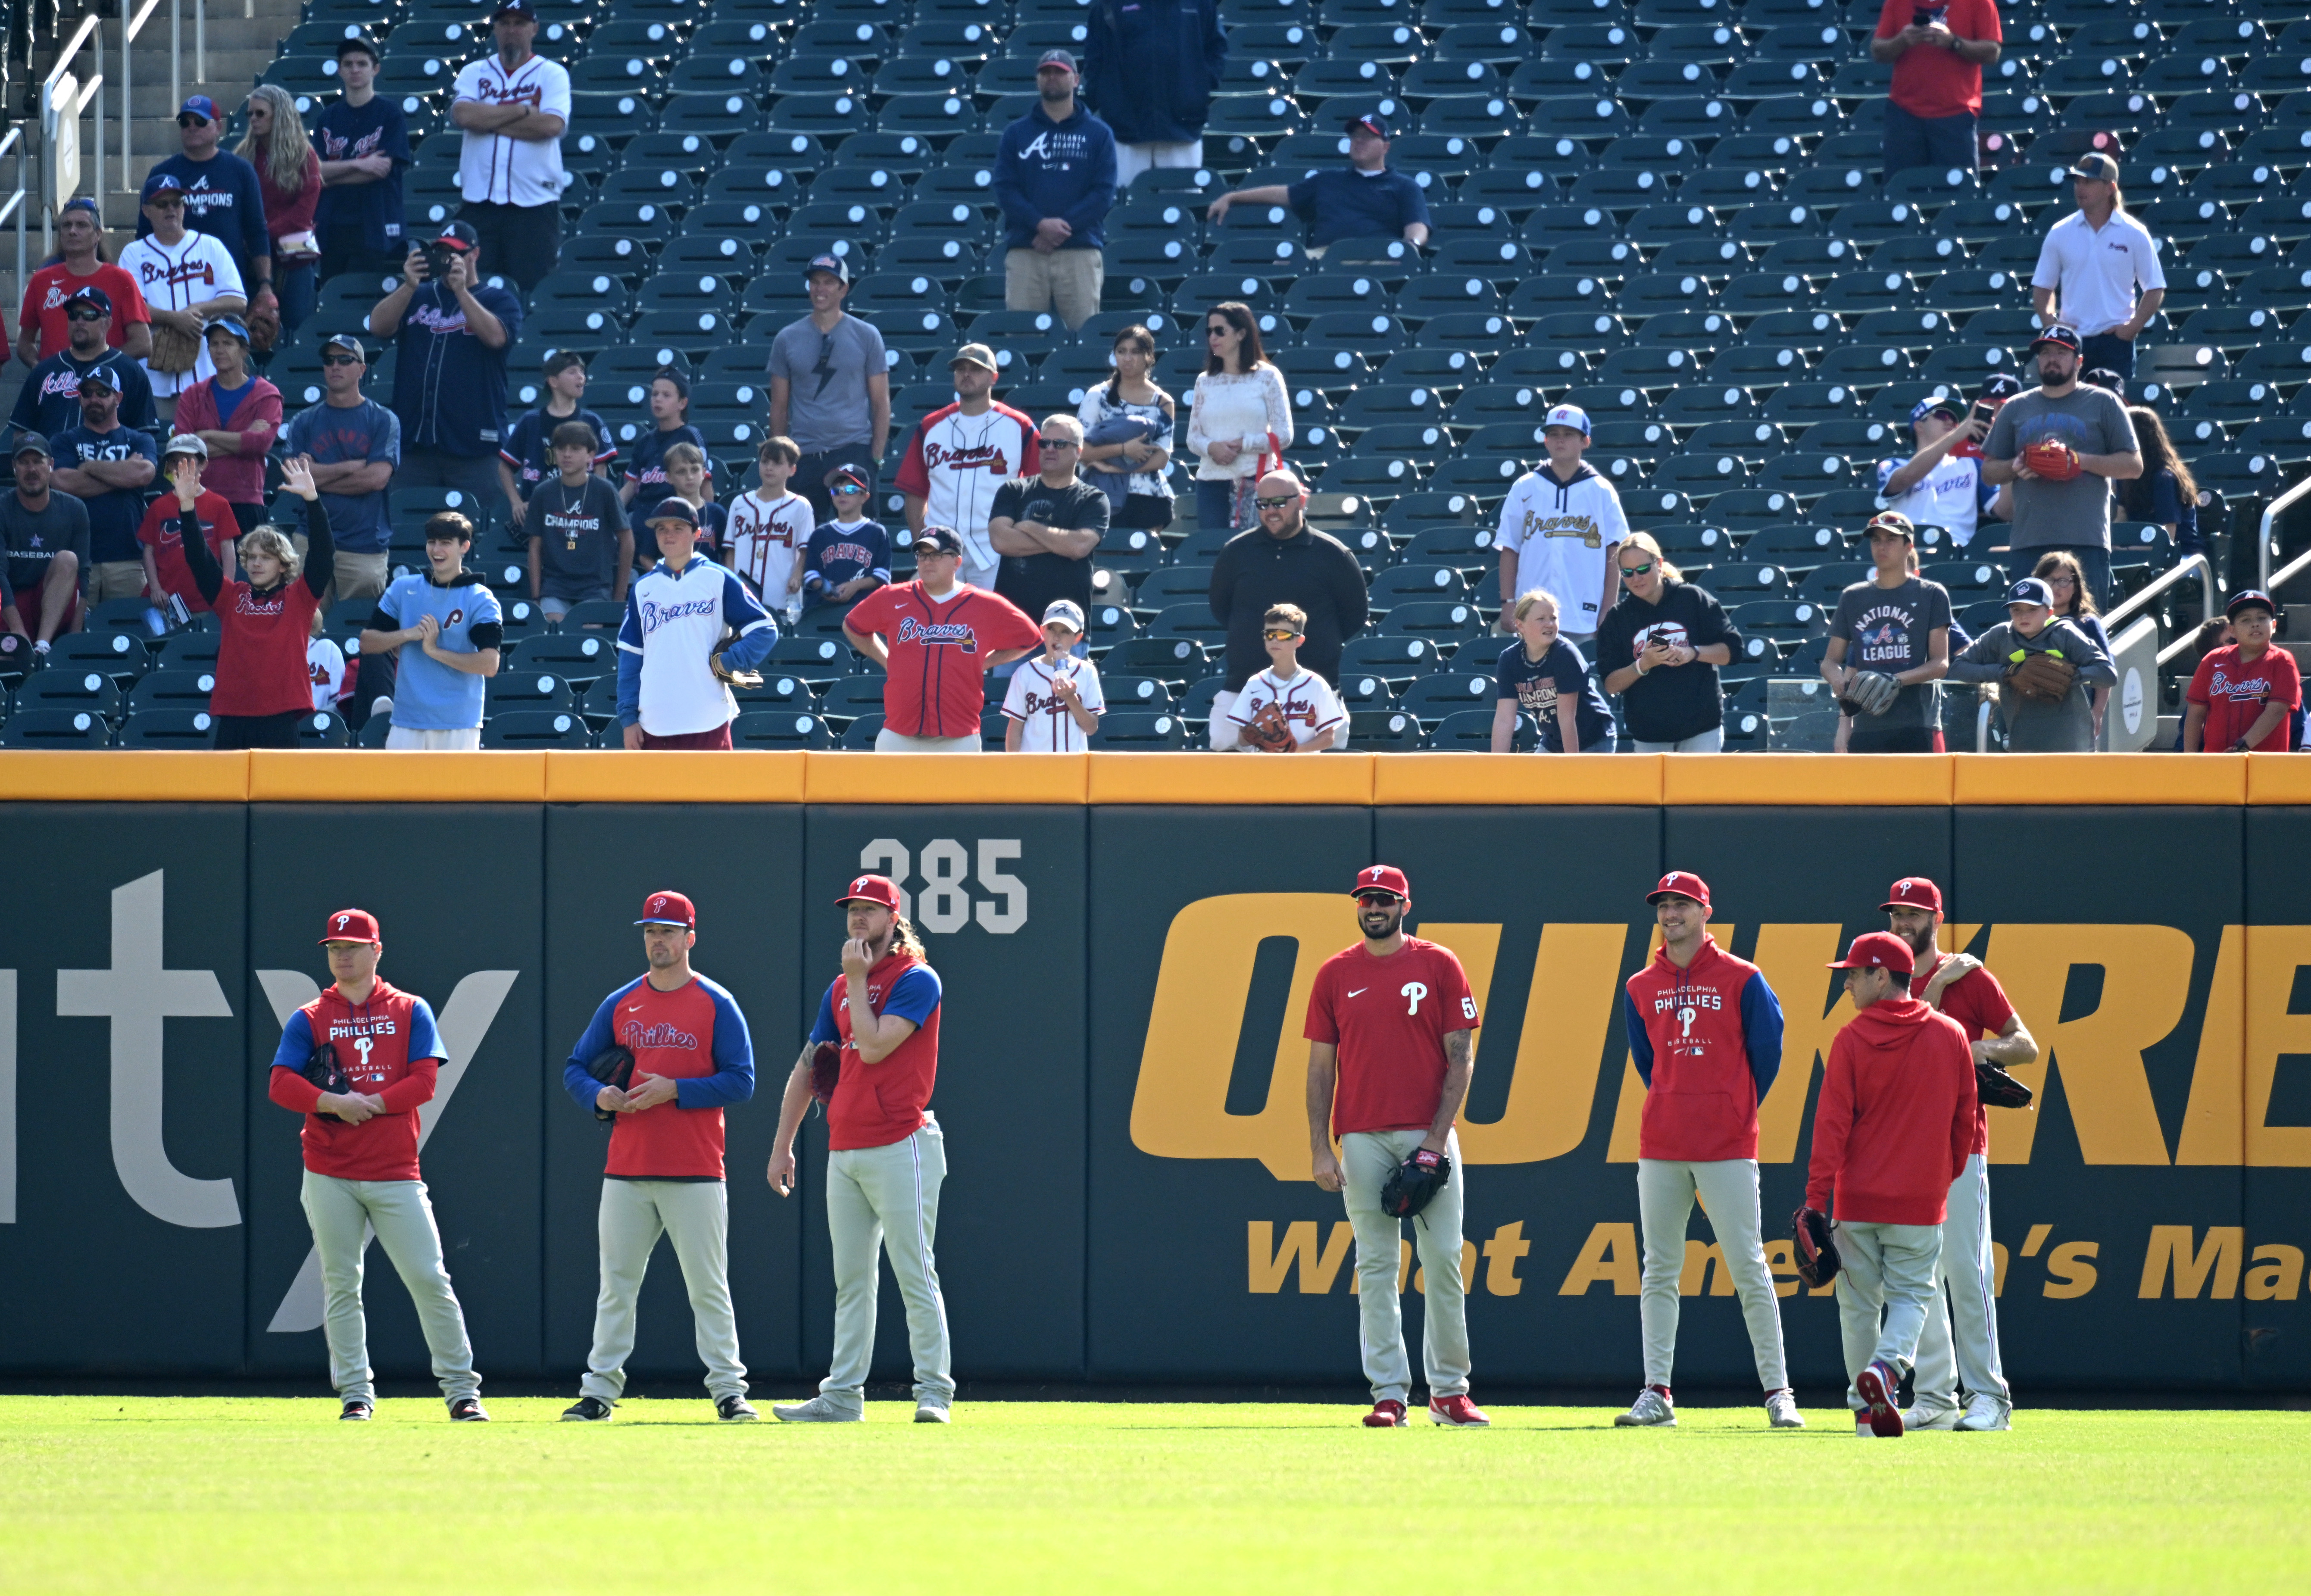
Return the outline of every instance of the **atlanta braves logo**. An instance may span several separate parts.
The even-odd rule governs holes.
[[[902,619],[895,640],[900,642],[917,642],[929,646],[950,644],[959,646],[966,655],[975,655],[977,647],[975,631],[969,624],[961,622],[925,623],[911,616]]]
[[[951,447],[934,441],[927,441],[924,446],[925,465],[931,469],[946,469],[959,474],[984,470],[999,478],[1007,478],[1011,474],[1007,453],[992,441],[960,447]]]
[[[253,616],[275,616],[283,613],[285,589],[277,591],[268,597],[259,597],[254,590],[243,586],[236,599],[235,607],[237,614]]]
[[[79,391],[80,373],[69,371],[61,371],[51,373],[43,379],[39,391],[39,397],[44,398],[54,397],[76,397]]]

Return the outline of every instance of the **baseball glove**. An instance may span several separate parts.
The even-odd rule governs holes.
[[[166,375],[179,376],[195,371],[200,351],[200,337],[175,326],[155,322],[152,328],[152,353],[148,363],[152,371]]]
[[[252,303],[243,320],[249,331],[250,349],[257,353],[271,353],[280,339],[281,327],[277,301],[269,294]]]
[[[595,1056],[587,1065],[588,1073],[597,1081],[623,1091],[626,1089],[632,1078],[634,1059],[631,1051],[621,1045],[613,1044]],[[594,1112],[597,1121],[606,1122],[614,1121],[615,1114],[597,1105]]]
[[[825,1042],[816,1045],[813,1051],[810,1065],[812,1097],[819,1103],[830,1104],[840,1077],[841,1048],[836,1042]]]
[[[1793,1250],[1799,1277],[1808,1288],[1818,1288],[1834,1279],[1842,1266],[1833,1238],[1829,1223],[1821,1212],[1801,1205],[1792,1216]]]
[[[325,1094],[344,1095],[353,1090],[353,1082],[338,1065],[333,1044],[323,1043],[313,1051],[299,1073]],[[342,1116],[316,1110],[317,1116],[344,1122]]]
[[[1417,1151],[1391,1173],[1381,1192],[1381,1205],[1384,1212],[1399,1219],[1417,1216],[1449,1182],[1452,1168],[1451,1159],[1443,1154],[1423,1148]]]
[[[763,678],[757,670],[734,669],[727,664],[723,653],[718,650],[710,657],[710,667],[717,680],[726,685],[749,688],[761,685]]]
[[[1891,676],[1881,672],[1863,670],[1857,672],[1848,683],[1842,703],[1851,713],[1881,716],[1891,708],[1901,689]]]
[[[2070,481],[2080,475],[2082,469],[2077,451],[2058,440],[2047,439],[2030,445],[2023,451],[2023,462],[2036,476],[2048,481]]]
[[[2023,653],[2004,673],[2005,679],[2023,698],[2047,703],[2062,703],[2071,693],[2078,673],[2076,667],[2055,653],[2041,650]]]
[[[2013,1109],[2028,1109],[2034,1101],[2034,1094],[2028,1086],[1997,1065],[1977,1060],[1975,1065],[1978,1099],[1986,1106]]]
[[[1240,740],[1256,751],[1271,753],[1290,751],[1297,740],[1280,706],[1271,700],[1263,703],[1240,732]]]

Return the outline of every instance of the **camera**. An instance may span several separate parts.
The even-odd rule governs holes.
[[[458,258],[458,252],[439,242],[430,242],[423,246],[422,252],[429,281],[446,282],[449,275],[452,263]]]
[[[1922,29],[1932,26],[1935,20],[1934,13],[1924,7],[1915,7],[1913,12],[1911,25]]]

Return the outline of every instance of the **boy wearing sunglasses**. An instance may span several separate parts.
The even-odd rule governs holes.
[[[1347,746],[1347,718],[1331,685],[1321,676],[1298,665],[1297,655],[1306,635],[1307,616],[1298,606],[1287,604],[1270,606],[1262,617],[1262,639],[1272,664],[1250,678],[1225,713],[1235,734],[1232,742],[1223,743],[1216,734],[1215,747],[1232,746],[1256,753],[1282,754],[1321,752]]]

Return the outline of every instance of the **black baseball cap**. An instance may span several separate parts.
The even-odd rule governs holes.
[[[535,21],[538,18],[532,0],[498,0],[491,13],[492,19],[510,14]]]
[[[52,450],[45,435],[36,432],[27,432],[20,438],[13,449],[12,458],[20,457],[28,453],[37,454],[45,458],[53,459]]]
[[[2079,354],[2081,350],[2081,340],[2073,327],[2057,323],[2044,329],[2031,343],[2030,349],[2033,353],[2040,347],[2052,344]]]
[[[478,232],[471,224],[463,221],[452,219],[442,224],[432,241],[462,251],[472,251],[479,249],[481,241]]]
[[[65,302],[67,309],[77,304],[91,304],[108,318],[114,312],[110,297],[102,290],[92,285],[86,285],[77,289],[66,296]]]
[[[368,354],[365,347],[357,335],[347,333],[337,333],[326,337],[319,346],[320,352],[325,353],[333,348],[342,349],[352,353],[364,364],[368,362]]]
[[[2018,378],[2009,372],[1994,372],[1984,379],[1976,396],[1979,400],[2001,402],[2021,392],[2021,385]]]
[[[650,507],[644,514],[645,524],[652,525],[661,522],[674,522],[695,528],[699,525],[699,512],[688,501],[677,495],[669,495]]]
[[[929,525],[913,536],[912,545],[918,555],[927,552],[962,555],[964,548],[960,535],[953,528],[941,525]]]
[[[866,468],[855,464],[843,464],[836,467],[825,478],[826,485],[833,492],[854,491],[861,493],[870,493],[873,480],[872,474]]]
[[[92,384],[105,388],[117,395],[124,390],[120,373],[109,362],[98,364],[81,375],[79,381],[80,388],[84,389]]]
[[[2243,589],[2232,597],[2226,605],[2224,613],[2227,618],[2235,617],[2244,609],[2260,607],[2275,617],[2279,614],[2278,606],[2269,594],[2259,589]]]
[[[840,256],[831,253],[822,253],[812,257],[806,266],[806,280],[813,273],[824,272],[833,276],[841,283],[848,286],[852,281],[851,273],[845,260]]]
[[[347,36],[337,44],[334,57],[340,61],[349,54],[359,53],[367,55],[373,63],[381,63],[381,54],[378,47],[365,36],[356,34]]]
[[[1078,71],[1077,60],[1072,52],[1065,48],[1054,48],[1042,52],[1036,65],[1038,72],[1047,67],[1058,66],[1072,73]]]

